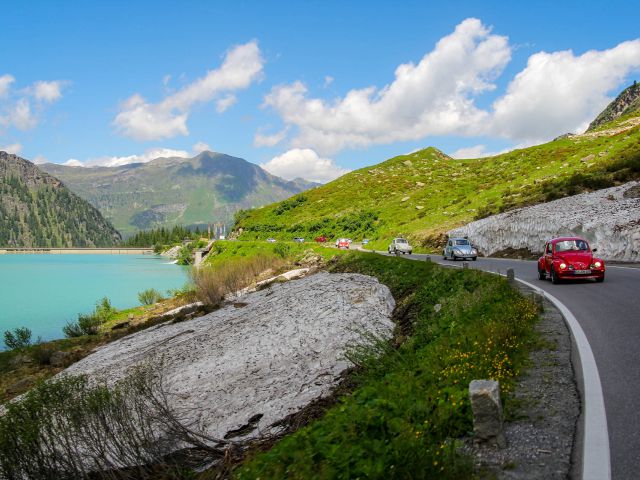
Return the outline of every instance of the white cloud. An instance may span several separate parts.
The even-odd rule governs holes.
[[[261,77],[264,62],[258,44],[254,41],[243,45],[236,46],[227,53],[221,66],[217,69],[209,71],[206,75],[165,98],[158,103],[148,103],[140,94],[135,94],[123,103],[113,123],[121,134],[139,140],[152,140],[188,134],[187,121],[191,110],[197,103],[206,103],[217,98],[221,93],[227,94],[217,100],[218,111],[224,111],[236,100],[231,92],[247,88]]]
[[[38,154],[40,155],[36,155],[36,157],[31,161],[35,164],[38,165],[42,164],[49,163],[49,161],[45,156]]]
[[[259,147],[265,146],[272,147],[278,144],[285,139],[288,133],[289,128],[285,127],[285,128],[276,133],[271,135],[267,135],[257,132],[254,137],[254,146]]]
[[[237,98],[234,94],[229,94],[216,101],[216,110],[218,113],[222,113],[228,109],[231,106],[237,102]]]
[[[145,153],[125,156],[105,156],[90,159],[84,162],[74,159],[70,159],[63,163],[63,165],[90,167],[95,167],[99,166],[112,167],[125,165],[135,163],[147,163],[158,158],[170,158],[174,157],[183,158],[190,158],[191,154],[187,151],[158,147],[146,149]]]
[[[611,49],[600,51],[589,51],[576,57],[570,50],[550,53],[540,52],[531,56],[525,69],[516,75],[509,85],[506,94],[494,103],[494,117],[490,127],[491,134],[507,137],[522,142],[533,143],[548,140],[566,132],[581,133],[589,123],[611,100],[606,94],[619,87],[629,74],[640,68],[640,39],[622,43]]]
[[[63,165],[73,167],[83,167],[84,165],[83,163],[76,159],[70,159],[65,162],[61,164]]]
[[[324,88],[326,88],[330,86],[334,81],[334,77],[328,75],[324,77],[324,85],[323,83]]]
[[[472,96],[494,89],[492,80],[500,74],[510,58],[511,50],[506,37],[491,34],[489,29],[476,19],[467,19],[458,25],[453,33],[441,39],[433,50],[425,55],[417,65],[410,63],[398,65],[393,82],[381,88],[372,87],[350,90],[345,97],[331,102],[316,98],[309,98],[307,87],[300,82],[274,87],[264,100],[264,105],[273,108],[288,125],[297,125],[299,132],[292,142],[293,146],[314,148],[325,155],[344,149],[398,141],[419,139],[429,135],[468,133],[471,126],[481,124],[489,114],[475,107]]]
[[[260,165],[263,168],[274,175],[290,180],[297,178],[303,178],[307,180],[323,183],[330,181],[349,172],[351,170],[344,169],[336,165],[333,160],[326,158],[320,158],[318,154],[312,149],[303,149],[295,148],[275,157],[268,162]]]
[[[23,146],[19,143],[15,143],[8,145],[4,146],[0,146],[0,151],[4,151],[7,153],[17,155],[21,152]]]
[[[529,145],[550,139],[563,133],[581,131],[611,99],[608,95],[620,87],[629,75],[640,68],[640,40],[624,42],[608,50],[592,51],[577,55],[570,51],[536,53],[529,58],[527,66],[511,80],[505,92],[499,94],[491,107],[484,110],[476,105],[476,100],[482,95],[495,90],[495,82],[510,60],[513,48],[506,37],[495,34],[478,20],[471,18],[460,23],[451,34],[444,37],[417,63],[400,64],[396,69],[393,81],[383,87],[373,86],[351,90],[343,97],[331,100],[311,96],[306,85],[299,81],[274,87],[264,98],[264,106],[273,109],[288,127],[296,127],[296,134],[291,141],[291,147],[311,148],[326,156],[347,148],[361,148],[440,135],[482,136],[511,139],[517,145]],[[253,144],[260,145],[267,137],[258,132]]]
[[[1,76],[0,77],[0,98],[7,96],[12,83],[16,80],[15,79],[12,75],[6,74]]]
[[[13,127],[19,130],[27,130],[33,128],[38,124],[41,114],[45,107],[45,104],[52,103],[62,98],[62,88],[66,82],[62,81],[37,81],[30,86],[19,90],[12,90],[11,87],[15,80],[13,76],[6,74],[0,77],[0,126],[6,128]]]
[[[39,81],[34,84],[32,88],[34,97],[38,100],[49,102],[53,102],[59,100],[62,96],[61,90],[63,86],[64,82],[58,81]]]
[[[460,148],[449,155],[453,158],[460,159],[478,158],[489,156],[486,152],[486,146],[481,144],[470,147]]]
[[[207,143],[203,142],[198,142],[192,146],[192,150],[194,154],[198,154],[204,151],[212,151],[212,148]]]

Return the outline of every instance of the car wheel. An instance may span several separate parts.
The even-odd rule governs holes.
[[[600,283],[604,282],[604,276],[600,277],[599,277],[594,280],[598,283]]]
[[[542,270],[538,269],[538,278],[541,280],[545,280],[546,278],[546,272]]]
[[[560,280],[557,276],[557,275],[554,269],[552,267],[550,271],[551,282],[554,284],[558,284],[560,281]]]
[[[443,260],[446,260],[447,259],[446,252],[447,251],[443,251],[442,257],[443,255]]]
[[[472,257],[472,261],[477,261],[477,257]]]

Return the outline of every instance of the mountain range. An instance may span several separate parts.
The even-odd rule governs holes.
[[[104,219],[98,210],[73,193],[59,180],[40,170],[32,163],[15,155],[0,151],[0,246],[17,247],[89,247],[110,246],[121,241],[120,235],[110,223]]]
[[[136,163],[112,167],[75,167],[49,163],[40,165],[41,169],[63,181],[70,189],[93,205],[126,237],[140,230],[160,227],[204,225],[220,222],[230,226],[236,211],[260,206],[281,200],[317,185],[303,180],[288,181],[270,174],[258,166],[243,159],[220,153],[205,151],[192,158],[159,158],[146,163]]]

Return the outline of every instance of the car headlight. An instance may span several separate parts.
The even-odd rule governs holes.
[[[454,253],[459,254],[463,253],[458,249],[454,249]]]
[[[564,263],[560,263],[559,267],[560,269],[564,269],[568,266]]]
[[[594,264],[595,269],[596,268],[600,268],[602,267],[602,263],[600,261],[596,261]]]

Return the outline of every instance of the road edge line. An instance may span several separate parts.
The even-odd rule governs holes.
[[[611,480],[610,450],[605,405],[599,373],[591,347],[583,330],[573,313],[559,300],[549,293],[533,284],[516,277],[515,280],[531,288],[554,304],[561,312],[571,332],[578,350],[583,386],[582,392],[583,396],[584,416],[582,451],[581,460],[581,480]]]

